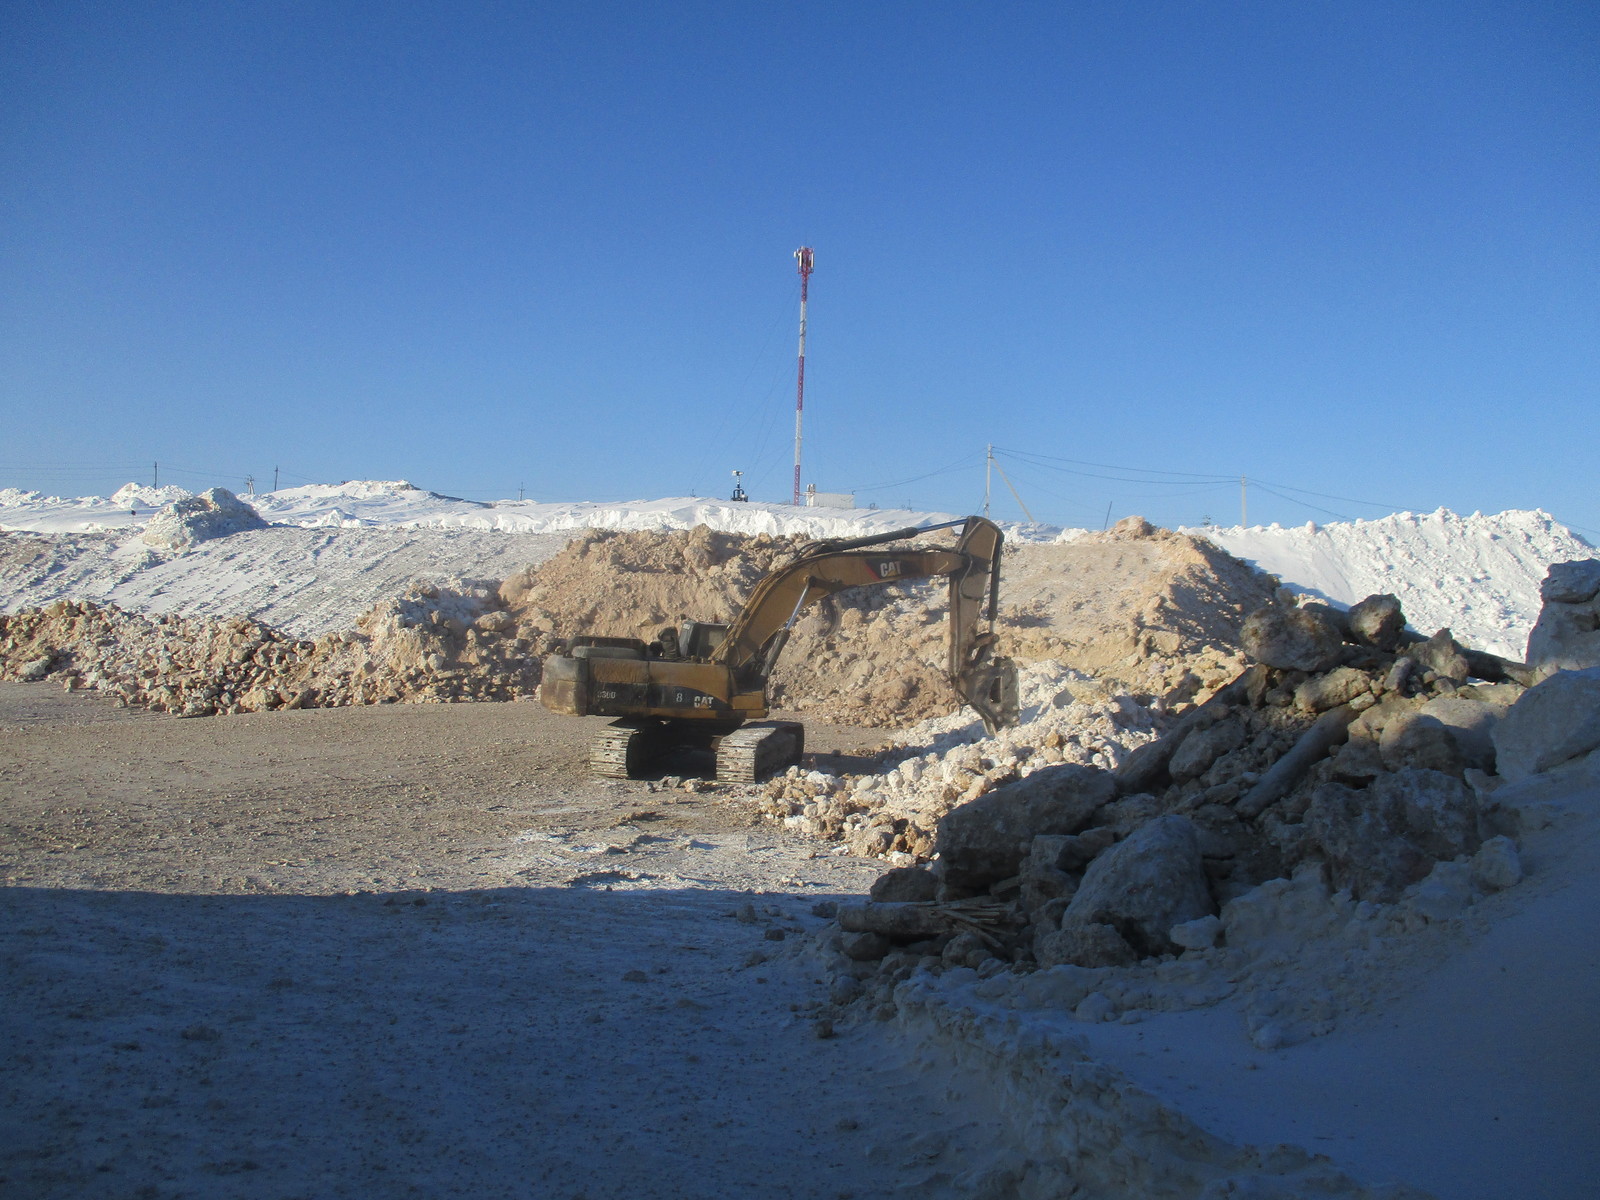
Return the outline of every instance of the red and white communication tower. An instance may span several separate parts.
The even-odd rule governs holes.
[[[806,338],[808,281],[814,265],[813,250],[809,247],[803,247],[794,252],[801,280],[797,390],[795,433],[795,455],[792,503],[797,506],[801,504],[801,457]]]

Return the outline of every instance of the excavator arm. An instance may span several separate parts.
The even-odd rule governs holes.
[[[999,564],[1004,537],[998,527],[984,518],[968,518],[955,551],[967,560],[964,567],[951,574],[949,582],[950,629],[947,672],[958,695],[978,712],[989,734],[1017,723],[1020,707],[1015,663],[994,653],[998,638],[993,629],[998,607]]]
[[[590,764],[599,775],[633,779],[668,750],[685,747],[712,750],[718,779],[751,782],[801,759],[804,728],[797,722],[761,721],[767,714],[767,681],[799,616],[809,603],[847,589],[944,576],[949,578],[950,628],[947,671],[958,696],[977,710],[990,734],[1017,721],[1016,668],[1010,660],[995,656],[994,622],[1003,534],[984,517],[933,528],[962,527],[953,549],[891,545],[932,531],[915,527],[860,539],[811,543],[793,561],[763,578],[716,648],[707,654],[697,648],[712,625],[690,632],[687,646],[648,645],[637,637],[576,637],[570,654],[546,658],[539,695],[546,707],[561,713],[615,717],[591,746]]]
[[[848,589],[943,576],[950,579],[950,629],[947,671],[957,694],[977,711],[990,733],[1017,721],[1016,673],[1014,663],[994,656],[996,637],[993,630],[1003,535],[996,525],[982,517],[969,517],[954,549],[894,548],[886,544],[924,533],[925,529],[912,528],[856,540],[812,544],[792,563],[761,580],[711,659],[728,667],[743,687],[763,689],[802,610],[820,598]]]

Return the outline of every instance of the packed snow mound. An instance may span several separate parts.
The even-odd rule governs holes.
[[[173,502],[162,509],[150,520],[142,537],[145,544],[160,549],[183,551],[199,543],[246,531],[264,529],[267,524],[254,509],[226,489],[214,488],[203,493]]]
[[[185,489],[173,486],[159,487],[148,487],[131,482],[118,489],[110,498],[110,504],[118,508],[160,508],[189,498],[193,494]]]
[[[1231,553],[1280,578],[1289,588],[1347,606],[1372,593],[1397,595],[1414,628],[1425,635],[1447,627],[1463,642],[1512,659],[1523,658],[1529,633],[1540,611],[1540,585],[1550,564],[1589,557],[1593,551],[1583,539],[1543,511],[1513,510],[1497,514],[1462,516],[1443,508],[1429,514],[1399,513],[1376,520],[1290,527],[1198,528],[1184,531],[1207,538]]]
[[[688,530],[702,525],[721,532],[817,538],[862,536],[904,527],[924,527],[960,518],[952,514],[902,510],[799,508],[786,504],[720,501],[702,498],[672,498],[605,503],[587,502],[556,503],[509,500],[484,502],[461,499],[418,488],[406,481],[352,481],[336,485],[313,485],[279,490],[258,498],[258,508],[275,523],[311,527],[348,527],[395,525],[423,528],[467,528],[528,533],[571,532],[592,529],[635,531]],[[1055,536],[1055,527],[1037,527],[1046,533],[1024,535],[1039,538]]]
[[[282,489],[256,497],[255,504],[274,523],[316,528],[351,528],[382,525],[409,526],[470,525],[491,528],[493,522],[473,522],[470,518],[490,505],[441,495],[405,481],[376,481],[356,480],[334,485],[311,485]]]

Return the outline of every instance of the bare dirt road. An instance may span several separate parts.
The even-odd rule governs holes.
[[[1000,1136],[971,1078],[922,1065],[872,1024],[817,1036],[828,984],[807,948],[817,903],[863,890],[881,868],[760,823],[747,796],[590,780],[582,763],[589,728],[526,703],[315,710],[184,721],[38,685],[0,685],[0,1195],[26,1197],[840,1197],[985,1195]],[[814,746],[846,749],[850,731],[811,729]]]

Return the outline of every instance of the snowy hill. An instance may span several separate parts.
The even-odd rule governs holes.
[[[1206,537],[1231,553],[1279,577],[1289,588],[1347,605],[1377,592],[1397,595],[1413,627],[1426,635],[1448,626],[1463,643],[1518,660],[1524,657],[1527,635],[1540,609],[1539,585],[1550,563],[1591,557],[1594,552],[1587,542],[1544,512],[1512,510],[1498,514],[1461,516],[1444,508],[1429,514],[1398,513],[1378,520],[1290,527],[1197,528],[1184,531]]]

